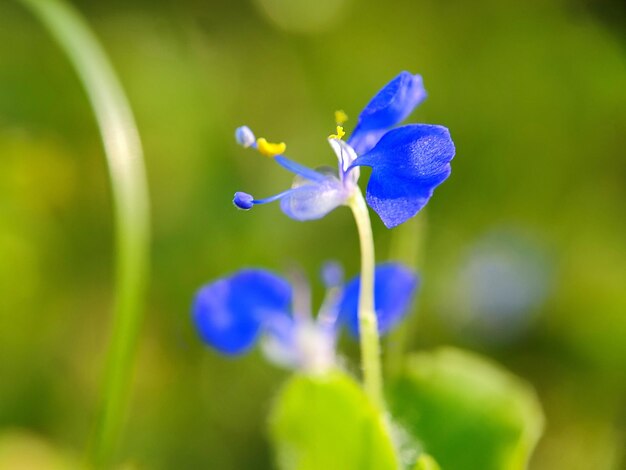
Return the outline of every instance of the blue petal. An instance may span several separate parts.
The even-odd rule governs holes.
[[[413,75],[408,72],[403,71],[379,91],[360,114],[357,125],[348,142],[355,150],[358,155],[362,155],[371,149],[388,129],[398,124],[408,117],[414,109],[418,105],[427,97],[421,75]]]
[[[374,289],[375,307],[378,323],[378,330],[381,335],[390,330],[408,313],[408,309],[418,286],[418,277],[410,270],[399,263],[385,263],[377,266],[375,272],[375,285]],[[346,324],[348,329],[354,336],[358,336],[358,301],[360,289],[360,279],[358,275],[345,286],[340,303],[340,321]]]
[[[282,198],[280,202],[282,211],[288,216],[293,219],[301,221],[318,219],[322,217],[339,206],[345,203],[349,195],[348,192],[337,178],[333,176],[328,176],[321,182],[306,182],[286,193]]]
[[[292,298],[291,286],[283,279],[267,271],[258,269],[246,269],[236,272],[233,276],[215,281],[204,286],[196,293],[192,310],[193,320],[203,341],[225,354],[231,355],[240,354],[253,345],[262,327],[281,317],[289,316]]]
[[[443,182],[449,175],[451,170],[450,163],[455,153],[455,148],[447,128],[442,126],[414,124],[405,126],[389,131],[372,150],[355,161],[352,166],[362,165],[372,167],[372,173],[367,187],[366,196],[367,202],[378,214],[388,228],[395,227],[412,217],[425,206],[432,195],[434,188]]]

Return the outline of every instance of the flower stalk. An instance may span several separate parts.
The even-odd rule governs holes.
[[[374,244],[368,208],[360,188],[356,187],[348,202],[356,222],[359,237],[361,253],[361,274],[358,307],[358,315],[364,386],[366,393],[374,404],[380,409],[384,409],[383,388],[379,333],[374,301],[374,280],[375,258]]]

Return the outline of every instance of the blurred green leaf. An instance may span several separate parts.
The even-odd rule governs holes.
[[[398,465],[386,424],[369,401],[357,383],[349,376],[338,371],[322,376],[308,376],[298,375],[291,378],[279,395],[270,419],[271,433],[276,450],[279,468],[305,470],[331,469],[346,470],[396,470]]]
[[[43,439],[29,432],[15,429],[11,429],[0,434],[0,470],[26,470],[30,469],[35,470],[39,469],[44,470],[85,470],[85,467],[80,463],[76,457],[68,453],[53,446]]]
[[[410,357],[403,372],[391,386],[390,401],[392,412],[401,425],[419,441],[425,451],[434,456],[444,470],[478,469],[483,470],[515,470],[525,468],[531,453],[542,431],[543,417],[541,409],[533,390],[526,384],[499,366],[476,354],[450,348],[443,348],[430,353],[420,353]],[[431,467],[417,464],[418,469]]]

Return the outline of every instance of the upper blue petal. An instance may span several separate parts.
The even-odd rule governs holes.
[[[408,117],[415,107],[427,97],[421,75],[413,75],[408,72],[403,71],[379,91],[359,115],[358,122],[349,140],[349,144],[353,147],[358,155],[362,155],[371,149],[388,129],[398,124]]]
[[[434,188],[443,182],[451,172],[450,162],[455,155],[455,148],[447,128],[435,125],[413,124],[394,129],[385,134],[378,144],[368,153],[357,158],[353,166],[362,165],[372,167],[372,173],[367,187],[366,196],[367,202],[378,214],[388,228],[395,227],[412,217],[425,206],[432,195]]]
[[[337,207],[345,203],[349,195],[341,182],[334,176],[328,175],[322,182],[305,182],[286,193],[281,199],[280,203],[282,211],[288,216],[293,219],[301,221],[317,219],[321,218]]]
[[[385,263],[377,266],[375,270],[374,301],[378,323],[378,330],[380,334],[384,334],[395,326],[408,312],[409,307],[418,286],[418,278],[411,270],[398,263]],[[345,287],[340,302],[339,311],[340,321],[346,324],[349,331],[354,335],[358,335],[358,303],[360,288],[360,279],[357,275]]]
[[[292,289],[288,282],[270,272],[259,269],[244,269],[231,276],[208,284],[199,289],[194,300],[192,310],[193,320],[202,339],[222,353],[232,355],[242,353],[254,343],[262,326],[269,323],[274,319],[289,316],[292,299]]]

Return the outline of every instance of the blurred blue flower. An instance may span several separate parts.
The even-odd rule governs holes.
[[[236,130],[236,139],[243,147],[252,147],[298,176],[289,190],[264,199],[256,199],[249,194],[240,191],[235,194],[233,202],[239,209],[249,210],[255,205],[279,200],[283,213],[296,220],[311,220],[320,218],[339,206],[347,203],[357,185],[360,165],[373,168],[366,192],[366,200],[388,228],[395,227],[412,217],[426,205],[436,187],[448,177],[451,171],[450,163],[455,153],[455,148],[447,128],[437,125],[413,124],[397,127],[426,96],[421,76],[402,72],[378,92],[360,114],[355,129],[347,142],[341,140],[345,133],[341,125],[347,118],[342,111],[336,112],[337,133],[327,138],[338,159],[338,171],[314,170],[301,165],[283,156],[287,146],[283,143],[273,144],[262,138],[256,139],[252,131],[244,125]]]
[[[552,283],[552,263],[549,255],[540,242],[514,227],[500,227],[487,233],[470,245],[461,260],[456,279],[452,286],[446,285],[445,304],[440,309],[452,327],[467,337],[485,342],[496,343],[506,343],[525,333],[535,319],[550,292]]]
[[[209,283],[200,288],[196,294],[192,309],[193,320],[202,340],[225,355],[238,355],[246,352],[261,338],[262,350],[272,362],[288,367],[311,371],[323,371],[335,365],[335,346],[340,327],[344,324],[352,334],[358,335],[358,311],[359,277],[354,278],[343,287],[341,270],[332,264],[322,271],[327,290],[325,298],[317,316],[313,317],[307,307],[296,298],[301,289],[269,271],[261,269],[244,269],[224,278]],[[418,285],[418,278],[413,272],[400,264],[388,263],[377,266],[375,273],[375,307],[381,333],[385,333],[394,327],[406,314]]]

